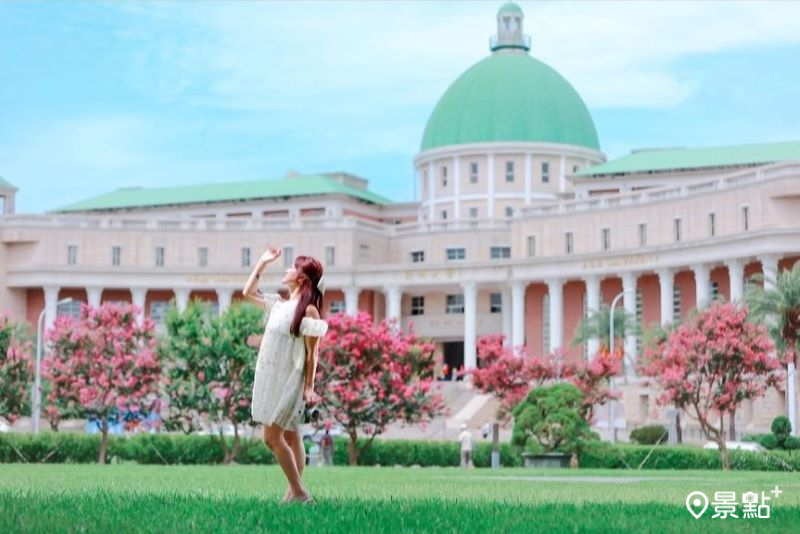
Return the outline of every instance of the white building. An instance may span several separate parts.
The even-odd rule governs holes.
[[[49,325],[58,313],[76,313],[80,301],[95,305],[116,299],[136,303],[158,322],[172,301],[182,309],[191,297],[211,301],[220,311],[238,298],[248,272],[267,245],[282,245],[286,263],[299,254],[315,255],[325,264],[327,287],[323,313],[370,311],[377,321],[388,316],[435,340],[441,364],[476,366],[476,336],[501,333],[534,356],[569,345],[580,319],[625,289],[636,297],[622,299],[624,308],[644,325],[669,322],[716,296],[739,300],[747,277],[760,271],[770,276],[800,260],[800,142],[642,151],[608,162],[601,151],[593,121],[580,96],[560,74],[529,54],[530,40],[522,31],[523,13],[516,4],[505,4],[497,14],[498,34],[491,41],[492,53],[458,77],[442,96],[427,123],[415,163],[420,201],[396,204],[368,189],[366,180],[349,174],[293,175],[277,180],[112,191],[43,215],[15,214],[15,187],[0,179],[0,310],[33,323],[43,308]],[[654,394],[632,377],[620,409],[626,430],[664,420],[664,410],[655,406]],[[747,432],[765,431],[774,415],[790,412],[785,389],[744,407],[739,428]],[[264,289],[278,290],[283,266],[265,272]],[[640,341],[629,335],[625,351],[634,360]],[[594,347],[570,347],[570,358],[581,358]],[[59,310],[56,302],[70,296],[77,302]],[[701,437],[689,423],[687,437]]]

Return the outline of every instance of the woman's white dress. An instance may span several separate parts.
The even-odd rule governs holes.
[[[290,332],[290,327],[293,320],[298,299],[283,300],[278,293],[268,293],[264,295],[265,302],[266,324],[257,359],[251,405],[251,414],[254,421],[260,422],[267,426],[275,424],[287,430],[297,430],[300,425],[304,408],[303,393],[305,358],[306,353],[304,336],[321,337],[327,332],[328,324],[322,319],[304,317],[300,324],[300,337],[295,337]]]

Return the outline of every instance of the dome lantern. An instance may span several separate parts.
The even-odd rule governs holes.
[[[497,13],[497,35],[490,38],[490,50],[493,52],[503,51],[504,52],[515,52],[520,53],[529,51],[531,46],[530,36],[523,34],[523,20],[524,16],[520,7],[514,3],[510,2],[501,6]]]

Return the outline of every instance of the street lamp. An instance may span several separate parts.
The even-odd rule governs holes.
[[[32,397],[33,403],[33,410],[32,416],[35,435],[39,433],[40,420],[41,386],[41,358],[43,330],[44,315],[46,311],[46,306],[40,313],[37,324],[37,345],[36,358],[35,381]],[[69,297],[56,302],[56,311],[59,305],[72,302],[73,298]]]
[[[632,293],[631,289],[625,290],[616,295],[612,301],[610,312],[610,320],[609,345],[612,358],[614,354],[614,328],[615,318],[614,311],[618,301],[627,293]],[[609,408],[609,413],[610,435],[612,444],[616,444],[616,399],[612,399]],[[613,375],[610,379],[610,388],[613,390],[615,386],[615,378]],[[625,358],[623,349],[623,359]]]

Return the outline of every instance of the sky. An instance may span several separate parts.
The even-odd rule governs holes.
[[[251,2],[2,2],[0,12],[0,176],[18,187],[16,213],[41,213],[122,187],[153,187],[283,178],[290,169],[305,174],[343,170],[368,178],[370,189],[399,202],[415,200],[413,158],[418,152],[426,121],[443,92],[461,73],[488,54],[489,37],[496,33],[495,13],[502,2],[455,1]],[[602,149],[611,160],[643,147],[705,146],[800,140],[800,1],[753,2],[691,1],[679,2],[519,1],[525,15],[524,32],[532,37],[531,54],[559,71],[581,94],[595,121]]]

